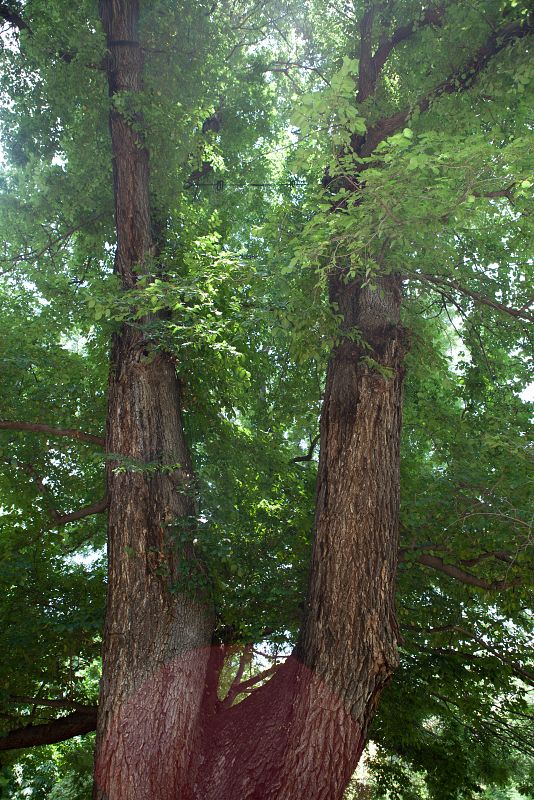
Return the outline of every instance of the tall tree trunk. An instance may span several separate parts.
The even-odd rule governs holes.
[[[331,281],[331,299],[339,304],[346,335],[358,330],[371,348],[355,343],[349,334],[336,346],[329,363],[321,424],[321,441],[314,542],[306,616],[295,653],[266,685],[229,711],[213,715],[206,737],[204,763],[196,789],[196,800],[295,800],[340,800],[358,761],[381,693],[397,664],[397,629],[394,606],[394,586],[398,547],[399,451],[402,399],[404,341],[399,321],[401,294],[399,281],[394,277],[382,278],[375,292],[355,282],[346,286],[341,275]]]
[[[398,556],[399,473],[405,335],[400,323],[401,285],[396,275],[378,279],[376,289],[361,286],[358,281],[346,285],[341,274],[331,279],[331,298],[337,305],[342,316],[344,337],[334,350],[329,364],[321,420],[321,448],[317,483],[315,533],[307,611],[297,651],[302,662],[318,673],[343,698],[352,716],[366,729],[365,719],[374,705],[374,699],[397,665],[397,629],[394,600],[394,586]]]
[[[191,461],[182,426],[179,385],[173,360],[163,352],[154,352],[139,327],[125,325],[113,340],[109,386],[107,443],[109,499],[108,544],[108,593],[103,652],[103,669],[98,716],[94,798],[100,800],[169,800],[188,796],[185,784],[203,692],[213,619],[207,607],[182,585],[187,572],[195,569],[193,554],[172,540],[172,525],[178,518],[187,521],[194,515]],[[138,134],[112,105],[110,120],[114,174],[117,244],[115,267],[127,292],[155,255],[150,219],[148,154]],[[138,93],[141,87],[142,55],[137,42],[138,0],[102,0],[100,8],[109,48],[108,75],[111,101],[118,92]]]
[[[345,335],[332,354],[328,371],[322,419],[314,546],[305,619],[296,652],[269,682],[233,709],[223,709],[216,696],[217,675],[222,663],[221,651],[209,648],[213,623],[208,609],[188,591],[170,591],[184,573],[195,568],[193,553],[176,547],[169,538],[169,523],[193,516],[192,471],[180,414],[180,392],[172,360],[163,352],[152,351],[141,330],[126,325],[114,339],[110,374],[107,442],[109,462],[109,584],[97,739],[95,800],[296,800],[339,800],[359,759],[378,698],[396,664],[396,629],[393,594],[397,549],[399,435],[401,413],[403,341],[399,323],[400,289],[395,277],[381,279],[378,292],[344,280],[341,274],[331,280],[331,296],[343,315]],[[137,133],[113,106],[110,121],[114,166],[117,236],[116,269],[127,292],[156,253],[150,227],[148,155]],[[108,73],[111,97],[124,90],[135,95],[141,89],[142,57],[137,41],[138,0],[101,0],[101,12],[110,51]],[[357,328],[372,350],[353,340]]]

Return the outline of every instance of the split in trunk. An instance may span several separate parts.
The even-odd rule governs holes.
[[[211,645],[213,617],[202,599],[180,586],[180,577],[197,567],[191,550],[176,547],[169,536],[169,524],[193,517],[192,468],[181,420],[179,387],[174,363],[168,354],[152,349],[140,329],[125,325],[114,339],[110,375],[107,437],[109,498],[109,583],[97,739],[95,800],[295,800],[340,800],[360,756],[378,699],[396,664],[396,635],[393,590],[397,554],[399,433],[401,416],[403,337],[399,322],[400,288],[396,277],[382,278],[377,291],[344,280],[342,271],[331,279],[331,300],[337,302],[344,321],[344,335],[330,358],[322,417],[314,544],[305,619],[296,651],[271,680],[235,707],[226,708],[216,701],[216,684],[223,651]],[[127,292],[156,254],[150,223],[148,155],[137,133],[112,105],[110,121],[114,166],[117,237],[116,269]],[[121,91],[137,92],[141,89],[142,55],[137,40],[138,0],[102,0],[101,12],[109,47],[108,77],[111,97]],[[372,350],[354,340],[357,329]]]

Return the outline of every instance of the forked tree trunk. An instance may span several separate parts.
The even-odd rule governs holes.
[[[184,785],[193,746],[194,733],[201,704],[212,629],[212,617],[208,609],[190,593],[173,590],[194,567],[193,554],[177,547],[169,525],[194,514],[191,460],[184,436],[180,410],[180,393],[174,363],[166,353],[153,352],[139,327],[125,325],[114,339],[110,369],[107,434],[109,505],[108,538],[108,591],[97,736],[94,797],[101,800],[168,800],[186,796]],[[126,292],[146,269],[155,253],[151,234],[147,152],[134,129],[112,108],[110,122],[113,154],[117,237],[116,268]],[[100,7],[109,47],[108,75],[111,100],[119,91],[140,92],[143,55],[137,43],[138,0],[104,0]]]
[[[403,340],[399,323],[400,289],[395,277],[382,278],[378,291],[343,282],[341,274],[331,280],[331,299],[339,304],[346,335],[335,349],[329,363],[322,419],[314,544],[306,614],[296,652],[267,683],[234,708],[226,709],[218,703],[215,690],[222,652],[209,647],[213,625],[209,610],[189,592],[170,592],[170,584],[194,567],[192,552],[174,547],[168,536],[168,524],[194,512],[190,489],[191,465],[180,417],[180,393],[173,363],[164,352],[152,352],[141,331],[125,325],[114,341],[109,385],[108,440],[110,508],[108,537],[109,581],[97,739],[95,799],[105,800],[340,800],[360,756],[377,701],[396,664],[396,629],[393,592],[397,553],[399,444],[403,371]],[[127,291],[155,252],[150,232],[148,155],[137,135],[115,109],[110,119],[114,164],[117,234],[116,268]],[[123,90],[139,92],[143,59],[137,41],[138,0],[101,0],[101,11],[110,51],[108,71],[111,96]],[[372,350],[356,343],[350,335],[358,328]]]

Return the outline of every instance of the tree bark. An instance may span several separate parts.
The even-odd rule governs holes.
[[[176,546],[169,537],[169,524],[193,517],[192,468],[180,414],[180,393],[174,365],[168,354],[153,349],[139,328],[125,325],[114,339],[110,372],[107,440],[110,505],[108,539],[109,579],[95,773],[95,800],[290,800],[340,800],[360,756],[378,699],[396,664],[396,629],[393,594],[397,549],[399,438],[401,416],[403,337],[399,322],[400,286],[396,277],[381,278],[377,292],[345,279],[342,270],[331,277],[331,300],[337,303],[343,318],[344,333],[329,362],[322,421],[314,544],[305,619],[296,651],[268,682],[237,706],[228,708],[217,701],[216,686],[225,651],[209,646],[213,628],[211,614],[200,598],[183,586],[184,577],[198,569],[190,545]],[[127,91],[133,97],[141,89],[142,55],[137,40],[138,0],[101,0],[101,13],[109,48],[108,76],[112,104],[110,122],[114,167],[117,237],[116,269],[127,292],[157,254],[150,227],[148,154],[140,137],[140,115],[134,129],[112,103],[117,93]],[[358,329],[367,345],[354,339]]]
[[[113,340],[110,370],[107,431],[109,510],[108,531],[108,592],[103,651],[103,672],[98,715],[94,797],[98,800],[166,800],[186,796],[185,782],[202,698],[213,623],[209,608],[188,585],[198,571],[191,545],[180,546],[171,526],[180,520],[187,526],[195,513],[192,467],[181,418],[179,385],[174,364],[168,353],[153,351],[141,328],[125,324]],[[135,285],[138,275],[146,272],[156,253],[151,234],[148,153],[139,135],[140,115],[134,130],[113,104],[117,93],[125,91],[134,96],[141,89],[142,55],[137,40],[138,0],[102,0],[100,13],[108,39],[108,78],[111,100],[110,125],[113,157],[117,243],[115,268],[126,291]]]
[[[397,662],[396,647],[397,629],[394,606],[394,584],[398,555],[399,464],[405,334],[400,324],[401,287],[399,278],[392,276],[378,279],[376,290],[363,286],[357,281],[347,285],[341,272],[330,280],[331,301],[336,303],[342,316],[342,339],[335,348],[329,363],[321,422],[321,447],[317,486],[314,548],[312,559],[308,605],[297,653],[306,665],[316,670],[348,700],[352,714],[361,719],[367,695],[363,688],[369,679],[368,673],[377,673],[377,686],[390,675]],[[343,685],[348,675],[358,683],[361,701],[355,702],[350,686]],[[374,694],[373,678],[368,691]]]
[[[345,335],[335,349],[329,363],[321,424],[321,441],[313,554],[305,619],[295,652],[270,681],[234,708],[213,714],[207,725],[203,760],[195,789],[196,800],[291,800],[304,797],[308,800],[340,800],[358,762],[381,693],[397,665],[397,628],[394,605],[394,584],[398,552],[399,450],[402,401],[404,334],[399,322],[401,296],[399,279],[392,277],[381,279],[375,292],[356,282],[346,285],[341,274],[331,279],[331,299],[337,303],[342,314]],[[371,349],[352,340],[354,331],[359,330]]]

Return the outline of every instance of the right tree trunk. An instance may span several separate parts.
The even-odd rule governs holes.
[[[329,363],[321,426],[321,443],[314,542],[306,616],[295,653],[267,684],[229,711],[214,713],[208,725],[203,764],[194,795],[199,800],[295,800],[339,800],[359,760],[379,697],[397,664],[397,630],[394,605],[394,586],[398,550],[399,450],[402,398],[404,341],[399,319],[401,295],[399,281],[393,277],[381,280],[377,291],[332,280],[331,292],[343,316],[345,333],[359,329],[371,350],[345,336],[335,349]]]
[[[375,706],[372,700],[397,664],[397,630],[394,601],[394,586],[398,556],[399,472],[403,379],[404,333],[400,325],[401,287],[395,276],[379,279],[375,291],[356,282],[345,284],[341,275],[331,280],[331,298],[337,305],[342,316],[343,338],[334,350],[329,364],[321,420],[321,447],[317,486],[315,534],[307,612],[297,652],[302,662],[315,671],[343,697],[352,716],[363,722],[366,708]],[[362,337],[361,343],[352,340],[355,333]]]

